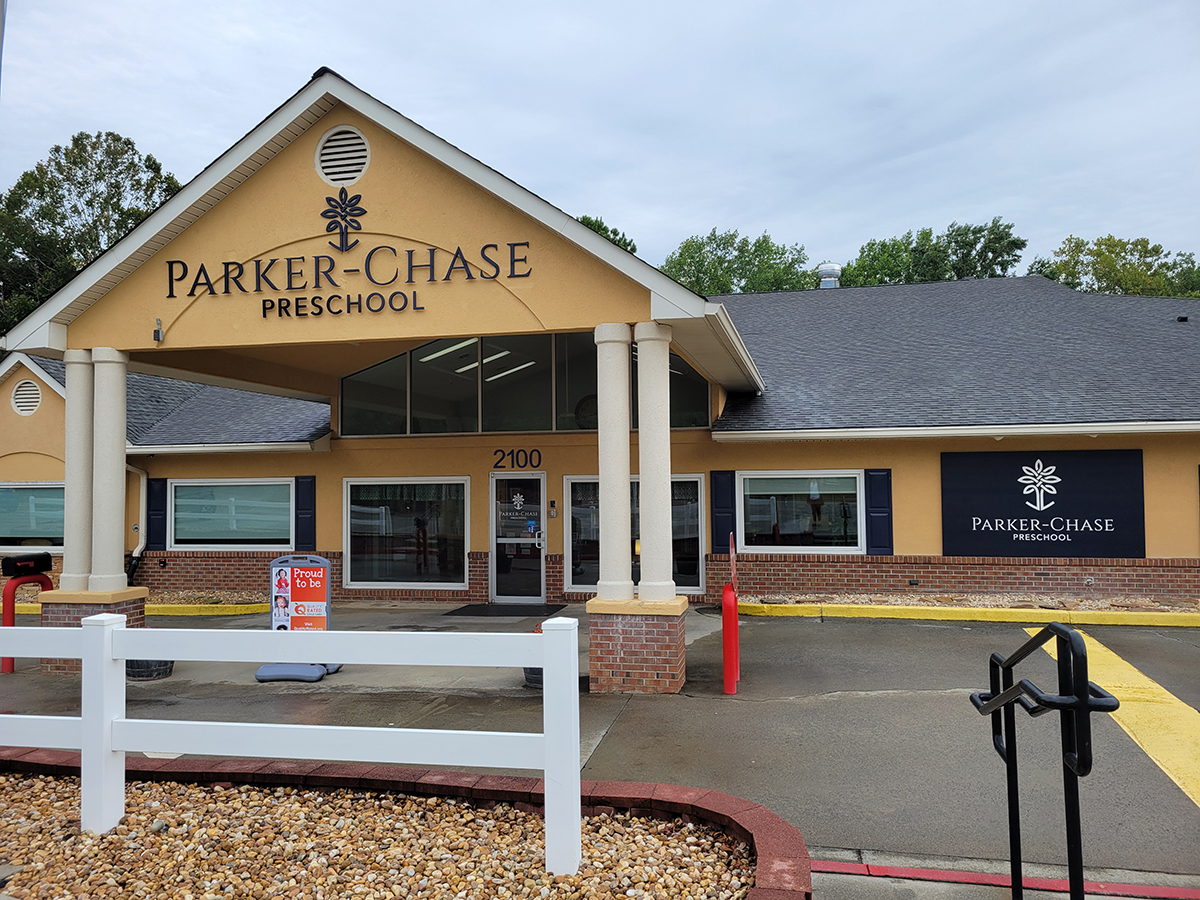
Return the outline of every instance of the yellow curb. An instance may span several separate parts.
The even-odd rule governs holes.
[[[241,615],[268,612],[271,604],[264,602],[249,604],[219,604],[199,605],[177,604],[147,604],[145,608],[145,615],[203,616],[224,615]]]
[[[738,601],[738,613],[752,616],[781,617],[798,616],[817,617],[822,615],[822,608],[820,604],[766,604],[742,602]]]
[[[265,612],[270,611],[270,603],[265,603],[221,605],[220,604],[198,605],[174,604],[145,604],[145,615],[209,616],[216,615],[241,615]],[[41,603],[16,603],[15,614],[41,614]]]
[[[752,616],[784,617],[789,616],[843,618],[879,618],[1030,623],[1047,623],[1055,621],[1075,625],[1108,625],[1200,627],[1200,613],[1181,612],[1177,613],[1146,611],[1081,611],[1013,608],[945,607],[836,604],[766,604],[739,602],[739,613]]]

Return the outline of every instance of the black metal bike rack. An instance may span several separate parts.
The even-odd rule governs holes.
[[[970,700],[981,715],[992,715],[993,746],[1006,765],[1010,840],[1011,886],[1013,900],[1023,898],[1022,863],[1015,722],[1015,707],[1018,703],[1032,716],[1036,717],[1056,710],[1060,713],[1070,900],[1084,900],[1084,885],[1078,779],[1089,775],[1092,765],[1091,712],[1111,713],[1120,707],[1117,699],[1088,680],[1086,645],[1081,634],[1055,621],[1043,629],[1007,658],[998,653],[991,654],[989,665],[990,691],[973,693]],[[1052,638],[1057,638],[1058,694],[1047,694],[1026,678],[1014,684],[1013,668]]]

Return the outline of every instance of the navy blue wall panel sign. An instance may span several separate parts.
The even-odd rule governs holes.
[[[941,453],[943,555],[951,556],[1145,558],[1145,520],[1142,451],[1136,450]]]

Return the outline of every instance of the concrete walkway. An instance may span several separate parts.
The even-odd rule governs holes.
[[[688,612],[688,681],[683,694],[671,696],[581,695],[581,765],[584,779],[663,782],[721,790],[765,805],[801,829],[816,861],[1007,873],[1007,834],[1003,764],[991,749],[989,724],[970,707],[967,695],[986,686],[988,654],[1015,650],[1026,638],[1019,624],[829,618],[741,619],[743,672],[737,696],[722,694],[719,618],[714,610]],[[256,684],[253,665],[180,663],[170,680],[127,686],[131,716],[539,731],[542,705],[519,670],[370,667],[351,664],[318,684]],[[1108,716],[1095,717],[1095,770],[1081,782],[1084,858],[1090,880],[1161,885],[1200,891],[1200,809]],[[1052,717],[1019,720],[1027,876],[1066,877],[1057,721]],[[1193,708],[1200,708],[1200,630],[1097,626],[1085,629]],[[407,605],[391,607],[344,605],[334,609],[334,628],[421,631],[530,631],[538,620],[444,616],[445,605]],[[1008,889],[816,872],[813,884],[817,897],[1008,897]],[[1,684],[5,711],[67,714],[78,710],[78,679],[36,675],[36,660],[18,660],[17,672]],[[152,627],[267,629],[266,614],[232,617],[152,617]],[[1025,675],[1052,688],[1053,664],[1046,654],[1028,659]],[[581,605],[561,611],[580,620],[581,671],[586,671],[587,621]]]

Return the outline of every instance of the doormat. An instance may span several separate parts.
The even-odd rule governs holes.
[[[565,608],[565,604],[515,604],[481,603],[463,606],[447,611],[442,615],[449,616],[492,617],[505,617],[520,618],[549,616]]]

